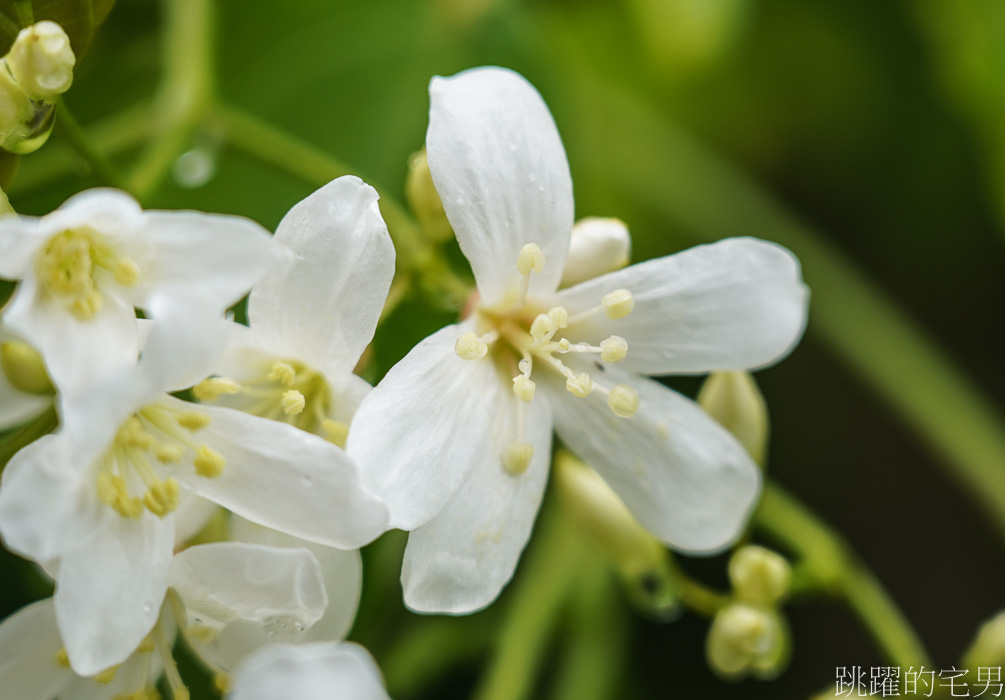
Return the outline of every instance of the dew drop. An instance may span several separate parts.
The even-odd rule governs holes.
[[[180,186],[192,189],[200,187],[208,183],[215,175],[217,163],[215,154],[206,148],[198,147],[185,152],[178,157],[173,164],[172,173],[175,180]]]
[[[298,640],[304,635],[306,628],[302,622],[291,616],[280,615],[265,619],[263,622],[263,629],[269,636],[278,641],[283,642],[292,642]]]

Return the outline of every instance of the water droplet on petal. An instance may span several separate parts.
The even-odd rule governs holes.
[[[291,616],[284,615],[280,615],[265,619],[262,624],[265,632],[271,637],[277,641],[282,642],[291,642],[296,641],[302,637],[306,631],[305,625],[299,620]]]

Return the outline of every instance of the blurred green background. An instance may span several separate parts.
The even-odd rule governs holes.
[[[716,238],[748,234],[781,241],[803,258],[814,295],[808,336],[788,360],[758,375],[773,421],[769,472],[848,537],[912,620],[940,667],[958,663],[978,624],[1002,608],[1003,530],[952,473],[941,440],[909,411],[939,389],[926,369],[870,331],[888,328],[886,313],[910,320],[986,398],[993,423],[1005,392],[1001,328],[1005,295],[1005,4],[994,0],[624,0],[471,0],[265,1],[220,0],[216,20],[217,87],[223,99],[338,158],[392,199],[402,200],[407,157],[424,143],[430,77],[488,63],[515,68],[537,86],[553,112],[570,158],[578,215],[618,216],[632,228],[635,261],[651,258]],[[707,622],[689,614],[669,625],[650,622],[624,609],[631,628],[609,651],[625,660],[613,698],[803,697],[834,682],[836,666],[885,664],[855,620],[838,603],[816,600],[789,606],[795,647],[790,668],[775,682],[722,683],[708,671],[702,655]],[[66,102],[86,128],[154,96],[161,73],[161,7],[147,0],[119,0],[81,63]],[[177,171],[145,204],[243,214],[273,229],[287,209],[313,189],[312,184],[228,146],[226,124],[211,120],[190,139],[199,164],[209,164],[209,178]],[[8,193],[20,213],[43,214],[96,180],[56,133],[41,151],[24,159]],[[401,625],[428,624],[402,611],[393,554],[401,538],[368,555],[374,588],[366,593],[357,637],[383,661]],[[409,302],[377,337],[377,375],[450,316]],[[391,687],[398,698],[468,697],[487,656],[473,643],[471,658],[424,688]],[[2,615],[41,594],[27,565],[3,552]],[[508,593],[497,606],[465,623],[491,645]],[[723,585],[723,559],[685,563],[699,576]],[[947,397],[944,419],[960,440],[968,424]],[[546,659],[540,697],[547,697],[549,671],[562,661],[558,647]],[[116,164],[133,163],[135,148],[115,152]],[[670,382],[693,396],[697,379]],[[1005,478],[1005,462],[986,465]],[[98,145],[115,143],[115,134],[102,134]]]

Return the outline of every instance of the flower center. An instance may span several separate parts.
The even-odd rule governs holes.
[[[140,269],[131,258],[119,256],[103,235],[90,228],[66,230],[50,238],[43,248],[38,260],[38,279],[43,294],[60,299],[73,315],[82,320],[90,319],[101,310],[104,298],[99,286],[112,280],[124,286],[134,286],[140,279]]]
[[[190,452],[193,456],[193,464],[198,475],[207,478],[215,478],[221,474],[226,464],[224,457],[204,444],[196,444],[191,435],[210,424],[210,416],[196,411],[183,411],[165,403],[155,403],[142,408],[123,422],[110,446],[99,459],[97,486],[99,497],[123,517],[135,519],[140,517],[145,509],[161,518],[174,511],[179,504],[180,488],[178,481],[172,477],[162,478],[160,472],[170,465],[177,464]]]
[[[566,390],[578,398],[584,398],[597,391],[605,395],[609,409],[619,417],[629,418],[638,410],[639,398],[634,388],[624,384],[607,387],[586,372],[575,370],[562,361],[561,356],[580,353],[597,355],[604,364],[618,362],[628,354],[628,343],[623,337],[612,335],[594,346],[584,342],[573,342],[576,324],[602,313],[614,320],[629,316],[635,305],[629,290],[617,289],[603,296],[597,306],[572,316],[561,305],[548,308],[527,297],[531,273],[543,270],[544,256],[539,246],[532,243],[524,246],[518,257],[517,267],[523,278],[515,302],[497,307],[478,307],[474,309],[478,331],[463,333],[456,339],[455,352],[464,360],[479,360],[490,355],[497,364],[509,370],[513,379],[513,391],[522,402],[530,403],[537,388],[532,376],[537,367],[564,376]],[[503,465],[510,473],[519,474],[526,470],[533,455],[533,447],[524,442],[524,417],[521,409],[518,420],[516,441],[503,452]]]
[[[226,397],[222,402],[231,407],[270,419],[284,421],[303,430],[321,436],[344,448],[349,425],[328,418],[333,405],[331,390],[323,374],[298,360],[285,359],[264,364],[259,374],[241,382],[225,377],[213,377],[202,382],[194,387],[194,395],[201,401],[216,401]]]

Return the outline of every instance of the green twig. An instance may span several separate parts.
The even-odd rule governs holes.
[[[125,184],[123,179],[109,160],[103,154],[77,121],[65,102],[61,100],[57,106],[57,112],[55,126],[56,133],[86,162],[94,174],[105,185],[125,189]]]

